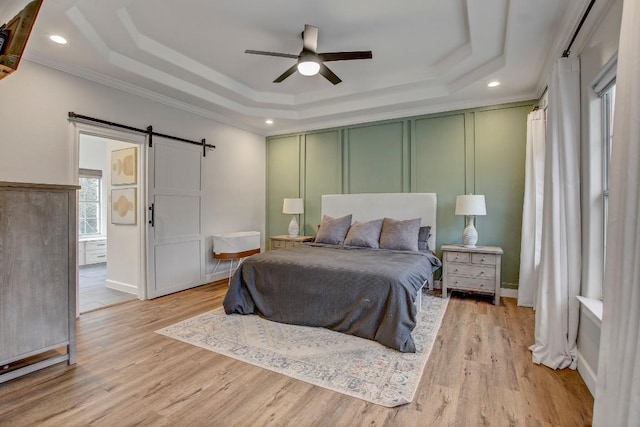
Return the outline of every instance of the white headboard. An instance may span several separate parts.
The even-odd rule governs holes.
[[[340,217],[345,215],[352,214],[352,221],[358,221],[363,222],[386,217],[401,220],[417,218],[422,218],[421,226],[430,225],[432,234],[429,244],[431,248],[435,248],[436,236],[436,220],[437,198],[436,193],[363,193],[361,194],[344,194],[322,195],[321,213],[333,217]]]

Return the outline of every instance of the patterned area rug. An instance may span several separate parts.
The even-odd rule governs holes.
[[[263,319],[258,316],[226,315],[221,307],[157,331],[163,335],[251,364],[325,388],[387,407],[393,407],[411,402],[414,396],[446,309],[448,299],[423,294],[422,309],[418,315],[418,323],[412,334],[417,348],[417,353],[401,353],[372,341],[320,328],[282,324]]]

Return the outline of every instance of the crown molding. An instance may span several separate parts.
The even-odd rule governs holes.
[[[215,121],[247,131],[261,135],[264,135],[264,131],[237,120],[210,111],[140,87],[84,68],[71,66],[67,64],[37,55],[31,54],[27,52],[23,58],[31,62],[98,84],[108,87],[180,110],[184,111]]]

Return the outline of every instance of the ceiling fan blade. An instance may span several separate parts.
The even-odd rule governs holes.
[[[325,65],[324,64],[320,64],[320,68],[319,73],[335,85],[339,84],[342,80]]]
[[[303,38],[303,49],[316,53],[317,51],[318,31],[317,27],[306,24],[304,30],[302,34]]]
[[[321,53],[317,54],[321,61],[336,61],[345,60],[368,59],[372,58],[372,51],[355,51],[353,52],[339,52]]]
[[[293,66],[288,69],[282,74],[277,78],[274,81],[274,83],[280,83],[295,72],[297,68],[297,64],[294,64]]]
[[[287,58],[298,59],[298,55],[282,53],[272,52],[263,51],[251,50],[245,50],[245,53],[249,54],[253,54],[269,56],[282,57]]]

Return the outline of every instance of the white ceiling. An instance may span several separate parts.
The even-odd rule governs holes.
[[[585,0],[364,0],[216,0],[212,1],[102,0],[45,0],[24,55],[27,59],[258,133],[268,135],[537,98],[542,93],[549,62],[559,56],[581,12]],[[298,54],[303,44],[300,35],[305,23],[319,27],[318,52],[372,50],[374,59],[326,63],[344,82],[335,86],[319,75],[307,78],[296,73],[280,84],[271,82],[296,62],[292,59],[244,54],[249,49]],[[29,0],[10,0],[0,7],[0,20],[7,20],[21,9]],[[46,37],[59,33],[70,41],[65,47],[53,44]],[[491,80],[499,80],[501,85],[493,89],[486,87]],[[263,122],[268,118],[275,120],[272,126]]]

